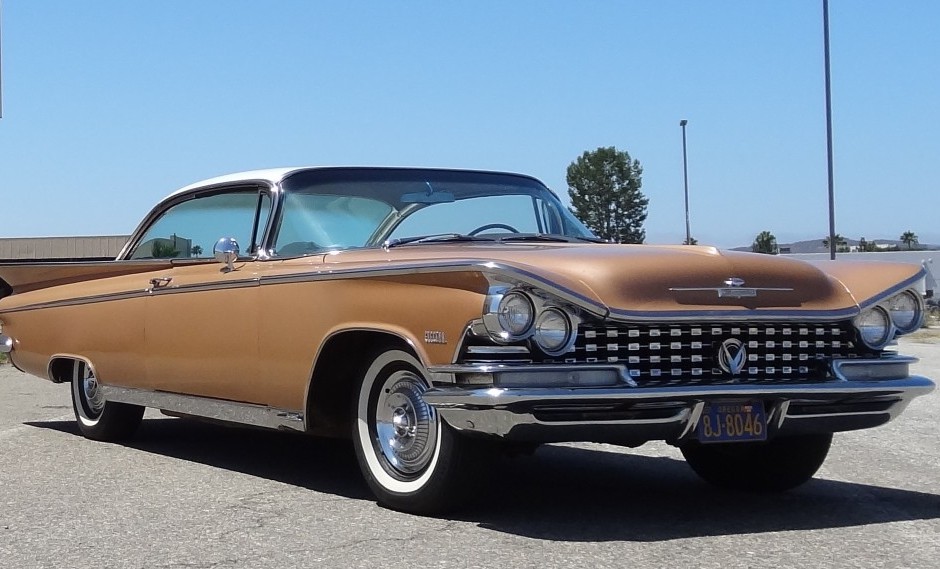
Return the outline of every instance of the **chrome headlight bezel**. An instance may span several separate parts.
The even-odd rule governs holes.
[[[550,296],[528,288],[503,286],[493,286],[486,297],[482,319],[483,327],[491,340],[499,344],[511,344],[529,340],[532,348],[536,348],[549,356],[559,356],[570,351],[575,343],[580,318],[577,310]],[[550,334],[558,331],[538,330],[538,322],[548,325],[550,318],[564,329],[563,336],[556,341],[550,341]],[[513,329],[507,317],[511,306],[524,311],[529,316],[520,324]]]
[[[497,305],[497,312],[496,316],[500,329],[506,333],[509,338],[524,338],[532,329],[535,319],[535,306],[530,297],[521,291],[511,291],[504,295]]]
[[[898,336],[911,333],[919,329],[923,322],[925,315],[925,305],[922,297],[916,289],[910,288],[884,298],[876,304],[865,309],[858,315],[852,321],[860,342],[871,349],[882,350]],[[863,322],[870,318],[876,318],[887,321],[884,336],[875,337],[865,331]]]
[[[575,328],[568,313],[557,306],[548,306],[539,312],[534,325],[533,341],[538,348],[547,355],[556,356],[566,353],[570,350],[576,337]]]
[[[853,319],[853,325],[857,331],[859,340],[867,347],[874,350],[880,350],[887,346],[893,339],[896,331],[893,324],[887,309],[880,305],[877,305],[866,309]],[[882,324],[881,326],[871,323],[865,322],[873,318],[880,320]],[[874,336],[865,330],[876,330],[880,328],[883,331]]]
[[[916,331],[922,325],[925,311],[923,298],[915,291],[911,290],[906,290],[889,298],[884,305],[891,319],[893,325],[899,334],[907,334]],[[903,307],[902,303],[908,303]]]
[[[494,287],[489,291],[485,302],[482,319],[485,328],[489,336],[498,343],[509,343],[519,341],[528,337],[531,333],[535,318],[536,310],[532,297],[520,289],[511,289],[507,287]],[[507,320],[513,304],[517,307],[524,307],[529,313],[526,324],[513,328]]]

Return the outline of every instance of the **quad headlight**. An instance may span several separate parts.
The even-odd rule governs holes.
[[[488,335],[497,343],[504,344],[528,340],[544,353],[551,356],[558,356],[572,349],[577,332],[578,318],[575,311],[564,307],[542,296],[520,288],[513,289],[494,287],[487,296],[482,321]]]
[[[533,323],[534,315],[534,307],[532,301],[522,292],[511,292],[502,296],[497,309],[497,317],[500,328],[506,333],[509,338],[521,338],[529,331]]]
[[[885,304],[893,324],[897,329],[899,333],[909,333],[914,331],[921,326],[924,311],[922,299],[913,291],[906,291],[890,298]]]
[[[854,319],[854,324],[863,343],[870,348],[879,350],[885,347],[893,337],[893,333],[891,320],[886,310],[880,306],[867,309]]]
[[[905,334],[915,331],[921,326],[924,316],[924,304],[919,294],[914,290],[907,290],[890,297],[874,306],[866,309],[854,319],[853,323],[858,332],[859,339],[869,348],[879,350],[883,348],[899,334]]]
[[[568,351],[573,338],[571,321],[565,312],[555,307],[549,307],[541,311],[536,319],[533,339],[537,346],[546,354],[555,356]]]

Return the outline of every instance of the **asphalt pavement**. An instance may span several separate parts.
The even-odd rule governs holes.
[[[395,512],[376,506],[360,476],[350,444],[293,435],[197,423],[148,412],[138,436],[124,445],[94,442],[77,435],[67,387],[26,376],[7,365],[0,366],[0,568],[66,567],[167,568],[408,567],[563,567],[838,568],[851,567],[932,568],[940,566],[940,392],[917,399],[897,421],[877,429],[837,435],[828,459],[814,481],[783,495],[765,496],[715,490],[698,479],[672,447],[657,443],[633,449],[593,444],[547,445],[531,456],[501,460],[468,508],[447,517],[429,518]],[[901,351],[922,358],[914,372],[940,380],[940,345],[903,341]]]

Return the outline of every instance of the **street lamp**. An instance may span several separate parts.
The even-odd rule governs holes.
[[[686,136],[686,126],[689,121],[682,119],[679,124],[682,130],[683,163],[684,183],[685,213],[686,240],[685,244],[690,246],[691,242],[689,207],[688,180],[687,161]]]
[[[829,25],[829,0],[823,0],[824,49],[825,98],[826,110],[827,145],[828,185],[829,231],[830,260],[836,259],[835,225],[833,163],[832,120],[831,101],[830,58]]]

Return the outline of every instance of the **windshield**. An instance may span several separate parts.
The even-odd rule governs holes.
[[[288,177],[282,184],[285,192],[280,218],[273,237],[271,254],[278,256],[293,256],[346,248],[375,247],[390,243],[448,242],[457,237],[475,237],[479,240],[492,241],[505,238],[519,240],[524,236],[553,236],[566,239],[589,239],[594,236],[537,180],[521,175],[441,170],[334,168],[301,171]],[[435,241],[434,236],[446,237]]]

